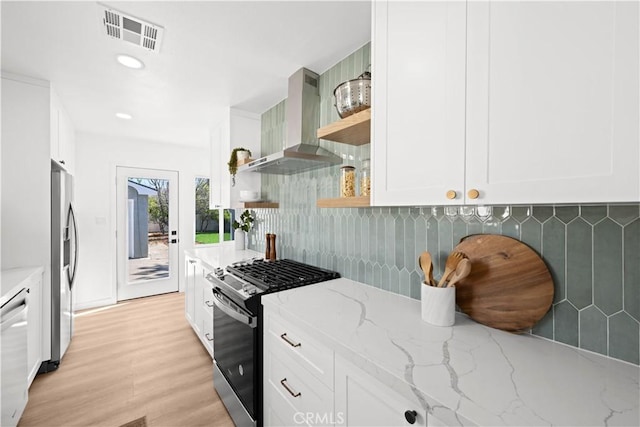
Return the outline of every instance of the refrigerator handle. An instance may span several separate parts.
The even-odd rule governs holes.
[[[73,228],[74,242],[74,253],[73,272],[67,270],[69,281],[69,286],[72,290],[74,283],[75,279],[77,270],[79,249],[78,244],[78,231],[75,213],[72,202],[69,206],[69,217],[72,221]]]

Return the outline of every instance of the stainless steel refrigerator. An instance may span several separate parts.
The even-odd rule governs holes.
[[[73,177],[60,165],[52,160],[51,187],[51,261],[51,359],[42,363],[40,372],[46,372],[57,369],[70,343],[73,332],[73,318],[72,295],[77,270],[78,254],[78,242],[77,225],[73,202],[74,183]]]

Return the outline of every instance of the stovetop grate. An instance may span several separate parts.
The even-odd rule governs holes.
[[[227,267],[228,272],[260,288],[265,292],[273,292],[311,284],[338,278],[340,277],[339,273],[312,266],[287,259],[272,261],[256,260],[251,263],[241,264],[237,264]]]

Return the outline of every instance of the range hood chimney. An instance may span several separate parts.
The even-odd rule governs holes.
[[[238,172],[249,171],[272,174],[282,174],[287,175],[330,166],[342,163],[342,159],[338,156],[319,146],[316,135],[319,124],[319,110],[320,106],[319,85],[319,75],[305,68],[301,68],[288,79],[288,95],[286,103],[286,117],[287,123],[286,138],[286,144],[282,151],[274,153],[238,167]]]

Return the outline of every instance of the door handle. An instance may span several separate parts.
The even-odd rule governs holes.
[[[287,390],[292,397],[297,397],[301,396],[301,393],[300,392],[296,392],[290,388],[290,387],[287,382],[287,378],[283,378],[280,382],[283,387]]]
[[[252,328],[256,328],[256,317],[250,316],[247,315],[238,311],[231,306],[226,303],[220,293],[214,289],[212,289],[214,298],[213,302],[215,306],[219,309],[225,314],[238,321]],[[235,304],[231,301],[229,300],[230,303]]]
[[[295,347],[300,347],[301,345],[301,343],[300,342],[296,343],[291,340],[287,337],[287,333],[284,333],[280,335],[281,339],[282,339],[290,345],[290,346]]]
[[[68,218],[67,222],[69,223],[69,217],[72,221],[74,236],[74,255],[73,270],[72,274],[68,269],[67,272],[69,283],[69,288],[72,289],[75,281],[77,269],[79,253],[79,240],[77,223],[76,218],[75,211],[72,204],[69,204]]]

